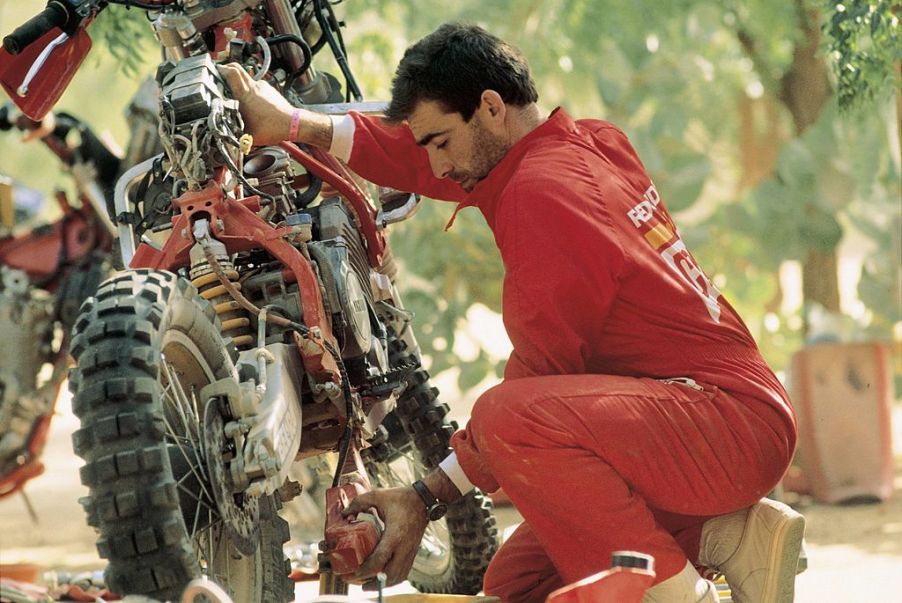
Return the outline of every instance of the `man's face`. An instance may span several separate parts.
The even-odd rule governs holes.
[[[419,145],[426,148],[434,175],[438,178],[449,177],[470,193],[478,182],[487,176],[493,167],[503,158],[509,147],[497,124],[487,120],[487,111],[482,105],[466,123],[458,112],[447,113],[437,101],[421,101],[408,118],[408,123]]]

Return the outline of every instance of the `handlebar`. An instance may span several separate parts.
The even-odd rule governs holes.
[[[64,4],[56,0],[51,0],[42,11],[21,25],[3,39],[3,46],[11,55],[17,55],[25,48],[55,27],[65,30],[69,17],[69,12]]]

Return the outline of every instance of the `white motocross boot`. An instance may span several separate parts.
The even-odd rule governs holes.
[[[763,499],[751,507],[712,519],[704,524],[701,534],[699,560],[700,564],[723,574],[731,589],[733,601],[737,603],[792,603],[794,599],[794,586],[805,527],[804,517],[786,505],[769,499]]]

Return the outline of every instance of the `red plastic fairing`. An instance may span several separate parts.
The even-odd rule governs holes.
[[[7,266],[22,270],[32,279],[42,281],[54,275],[60,268],[63,261],[70,262],[84,256],[97,247],[96,231],[82,213],[72,211],[62,219],[44,228],[37,228],[13,238],[0,241],[0,262]],[[44,283],[43,287],[52,291],[55,283]]]
[[[63,94],[91,48],[92,42],[86,30],[83,26],[70,38],[52,51],[46,62],[29,84],[27,95],[23,97],[17,93],[29,70],[43,50],[63,33],[60,29],[55,28],[25,48],[17,55],[11,55],[4,49],[0,49],[0,84],[19,109],[32,120],[39,121],[50,111]]]
[[[227,28],[231,30],[235,33],[237,38],[249,42],[253,41],[256,35],[253,28],[253,20],[250,12],[245,12],[240,18],[228,23],[224,23],[216,26],[214,30],[214,36],[215,40],[213,54],[214,58],[219,53],[228,49],[229,42],[231,38],[226,36],[225,31]]]

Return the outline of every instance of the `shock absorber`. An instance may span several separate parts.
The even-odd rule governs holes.
[[[202,297],[211,303],[220,319],[222,332],[225,337],[231,337],[234,344],[239,350],[247,349],[253,346],[254,342],[249,314],[228,292],[207,260],[201,245],[197,244],[190,251],[191,266],[189,275],[192,282]],[[233,283],[235,288],[240,290],[241,284],[238,280],[238,273],[230,259],[224,245],[220,241],[212,240],[210,244],[214,251],[215,256],[226,276]]]

